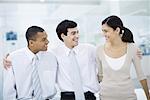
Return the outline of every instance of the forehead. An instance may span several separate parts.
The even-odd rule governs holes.
[[[76,27],[74,28],[68,28],[67,31],[69,32],[78,31],[78,28]]]
[[[106,24],[103,24],[102,27],[103,30],[113,29],[111,27]]]
[[[42,32],[37,32],[37,38],[43,38],[47,37],[47,33],[44,31]]]

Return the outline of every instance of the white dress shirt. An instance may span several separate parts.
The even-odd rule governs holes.
[[[98,80],[97,77],[97,70],[95,56],[96,52],[95,49],[96,49],[93,45],[87,44],[80,44],[74,48],[73,49],[75,52],[81,75],[81,76],[83,87],[84,92],[90,91],[94,93],[98,92],[100,87],[99,86]],[[55,54],[57,58],[59,66],[58,69],[58,76],[57,80],[58,84],[59,87],[61,92],[70,91],[74,91],[73,85],[73,81],[71,77],[72,72],[73,73],[76,74],[72,69],[72,63],[69,58],[68,56],[69,56],[70,49],[65,46],[66,45],[62,45],[60,46],[55,48],[54,51]]]
[[[31,65],[32,59],[35,55],[27,48],[22,48],[11,53],[9,57],[7,58],[10,59],[12,61],[12,65],[10,69],[6,70],[4,70],[4,78],[3,95],[3,99],[6,100],[34,100],[33,95],[32,97],[33,88],[31,74],[32,74]],[[50,52],[47,52],[43,51],[45,52],[40,52],[37,54],[39,59],[38,70],[39,75],[41,83],[42,93],[42,95],[43,99],[51,99],[56,93],[56,89],[55,87],[56,79],[57,61],[55,56]],[[16,84],[16,89],[14,88],[15,86]],[[18,96],[16,99],[16,95]]]

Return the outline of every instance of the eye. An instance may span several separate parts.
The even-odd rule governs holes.
[[[42,41],[46,41],[46,38],[43,38]]]
[[[75,32],[71,32],[72,35],[74,35],[78,32],[73,31]]]
[[[108,31],[106,30],[102,30],[102,32],[106,33]]]

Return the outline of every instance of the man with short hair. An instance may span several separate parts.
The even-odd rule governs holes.
[[[56,29],[57,34],[59,39],[63,42],[63,45],[59,46],[54,49],[54,52],[57,58],[59,65],[57,76],[57,82],[61,92],[61,100],[96,100],[96,98],[94,94],[98,92],[100,88],[99,85],[98,79],[97,78],[97,74],[96,70],[97,70],[96,66],[95,53],[95,48],[93,45],[87,44],[78,44],[79,38],[79,32],[77,27],[77,23],[73,21],[69,20],[63,20],[63,21],[59,23]],[[70,57],[72,50],[74,53],[74,55],[77,61],[77,66]],[[83,91],[84,99],[80,97]],[[73,77],[75,77],[80,77],[77,79]],[[77,96],[78,94],[78,92],[80,92],[79,96]],[[81,83],[77,86],[75,86],[79,83]],[[78,90],[77,92],[77,88],[79,88]],[[76,99],[79,98],[81,99]]]
[[[47,34],[43,28],[36,26],[32,26],[28,28],[26,32],[26,39],[28,44],[27,47],[17,50],[9,54],[8,59],[10,59],[12,65],[9,69],[5,70],[4,71],[4,76],[3,99],[6,100],[49,100],[53,98],[55,96],[56,92],[55,83],[57,66],[57,62],[56,58],[51,52],[47,52],[48,43],[49,43],[48,39],[47,38]],[[45,52],[40,52],[40,51],[44,51]],[[47,60],[48,58],[48,62]]]

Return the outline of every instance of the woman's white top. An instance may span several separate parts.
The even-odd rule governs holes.
[[[118,58],[113,58],[109,56],[105,53],[104,53],[106,60],[110,67],[114,70],[118,70],[122,67],[124,63],[126,58],[126,54],[125,54],[122,56]],[[113,66],[112,67],[112,65],[113,65]]]

